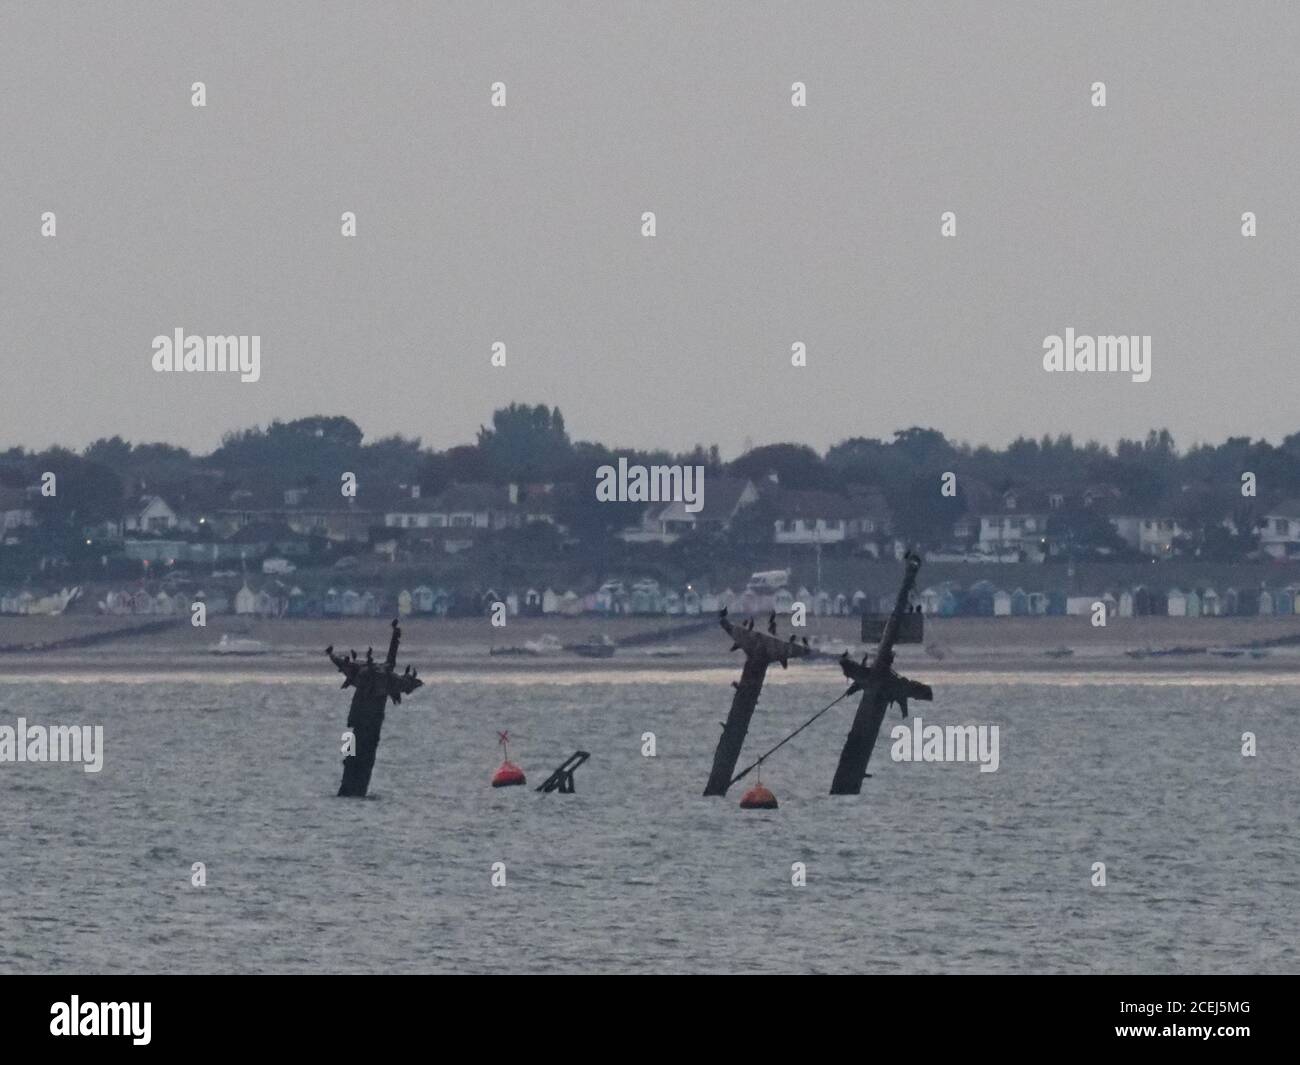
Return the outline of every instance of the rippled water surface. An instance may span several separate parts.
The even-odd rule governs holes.
[[[927,722],[999,725],[1000,770],[982,775],[974,765],[894,764],[883,734],[861,797],[833,799],[826,794],[853,705],[842,704],[772,758],[763,775],[782,803],[778,812],[741,812],[738,786],[725,801],[700,797],[734,673],[438,677],[388,715],[369,801],[335,799],[347,697],[331,679],[278,681],[158,678],[149,683],[17,681],[0,684],[0,722],[103,724],[106,764],[97,776],[72,765],[0,764],[0,967],[5,971],[1006,971],[1297,972],[1300,904],[1300,685],[1187,678],[1100,684],[1089,678],[936,677],[937,702],[913,707]],[[748,738],[747,762],[842,690],[832,672],[794,671],[771,678]],[[499,757],[495,730],[507,728],[532,785],[578,747],[592,752],[571,796],[486,786]],[[206,864],[207,887],[190,886],[191,864]],[[1241,756],[1244,731],[1257,735],[1258,757]],[[1090,886],[1095,861],[1106,862],[1107,887]],[[655,733],[658,757],[641,756],[643,732]],[[506,863],[506,887],[491,886],[492,863]],[[793,862],[806,863],[807,886],[791,886]]]

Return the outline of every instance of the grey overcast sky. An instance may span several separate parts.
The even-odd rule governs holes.
[[[1281,3],[536,3],[258,3],[4,3],[0,10],[0,446],[84,445],[102,434],[212,448],[227,429],[317,413],[348,413],[372,437],[401,432],[438,447],[469,440],[495,407],[513,400],[560,405],[573,436],[627,446],[720,444],[725,454],[783,438],[823,446],[920,423],[976,444],[1065,431],[1106,441],[1167,425],[1182,445],[1239,434],[1277,439],[1300,428],[1297,405],[1300,5]],[[1070,325],[1080,333],[1152,335],[1153,379],[1045,373],[1042,340]],[[260,334],[263,380],[151,371],[151,339],[180,327],[197,334]],[[340,236],[341,212],[357,212],[358,237]],[[940,214],[957,212],[957,237],[940,237]],[[507,108],[489,106],[492,82],[507,83]],[[494,340],[507,343],[508,367],[489,366]],[[641,212],[657,213],[658,236],[640,236]],[[1259,236],[1241,236],[1241,212],[1257,213]],[[57,237],[40,236],[41,212],[57,213]],[[807,368],[789,365],[793,342],[808,344]],[[806,82],[808,107],[791,107],[792,82]],[[192,82],[206,82],[207,107],[191,107]],[[1106,83],[1107,107],[1090,106],[1092,82]]]

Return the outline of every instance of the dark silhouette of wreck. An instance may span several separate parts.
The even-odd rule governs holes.
[[[354,688],[347,724],[354,737],[354,752],[344,758],[343,778],[338,792],[339,796],[362,797],[366,795],[376,755],[388,700],[400,704],[402,695],[409,694],[424,684],[409,665],[401,675],[395,671],[401,632],[396,618],[392,623],[392,633],[386,660],[382,663],[375,663],[371,647],[360,662],[354,649],[349,656],[335,655],[332,645],[326,648],[326,654],[345,677],[342,688]]]

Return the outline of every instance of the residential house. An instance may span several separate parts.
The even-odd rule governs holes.
[[[519,488],[515,483],[504,487],[490,484],[462,484],[450,486],[435,498],[430,514],[432,527],[465,530],[497,530],[522,525],[522,516],[519,506]]]
[[[1271,558],[1284,560],[1300,557],[1300,499],[1289,499],[1268,508],[1259,525],[1259,545],[1261,550]]]
[[[214,525],[228,535],[248,526],[262,523],[283,524],[300,537],[318,536],[337,542],[364,542],[369,539],[371,526],[379,522],[379,512],[360,501],[366,487],[358,486],[359,496],[343,496],[338,485],[327,487],[301,487],[278,491],[241,488],[231,493],[225,505],[215,508],[213,514]]]
[[[0,485],[0,535],[7,534],[14,530],[35,525],[35,516],[26,494],[18,489]]]
[[[1013,489],[1003,493],[1001,510],[982,513],[979,519],[978,547],[982,553],[1000,555],[1007,551],[1022,552],[1039,562],[1045,556],[1047,524],[1050,506],[1046,498],[1030,492]]]
[[[702,481],[702,497],[700,509],[696,511],[687,510],[685,501],[673,501],[666,504],[655,504],[647,508],[640,525],[621,531],[620,538],[629,543],[673,543],[682,536],[697,533],[721,534],[728,531],[733,520],[740,511],[758,500],[760,494],[750,479],[723,477],[704,477]]]
[[[780,490],[775,496],[774,541],[779,544],[801,545],[820,545],[846,543],[869,550],[878,555],[880,542],[892,531],[892,515],[881,493],[873,490],[860,491],[845,495],[819,490]]]
[[[413,484],[406,488],[402,495],[388,503],[384,508],[383,523],[386,528],[418,529],[434,527],[433,515],[438,499],[422,497],[420,484]]]
[[[178,514],[161,496],[151,495],[141,497],[123,517],[121,524],[121,534],[132,533],[164,533],[177,528],[181,524]]]
[[[1130,547],[1146,555],[1157,557],[1172,554],[1175,539],[1187,535],[1187,530],[1171,514],[1163,513],[1140,515],[1127,513],[1113,515],[1108,519],[1119,537]]]

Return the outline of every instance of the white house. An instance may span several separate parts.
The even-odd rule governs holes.
[[[740,510],[758,501],[759,493],[750,479],[705,476],[702,480],[702,504],[697,511],[687,510],[685,500],[652,505],[645,512],[640,526],[623,530],[619,535],[625,542],[638,543],[654,542],[672,543],[685,534],[696,532],[725,533]]]
[[[982,513],[979,519],[978,545],[981,552],[988,554],[999,554],[1004,551],[1021,551],[1041,555],[1046,534],[1049,508],[1046,502],[1019,491],[1009,490],[1002,497],[1003,507],[1001,511]]]
[[[437,496],[428,512],[428,526],[437,528],[497,530],[522,525],[523,514],[519,504],[519,485],[513,484],[503,487],[485,484],[453,485]],[[411,512],[417,515],[422,511],[418,508],[412,508]]]
[[[35,524],[34,512],[28,504],[27,497],[22,491],[4,486],[0,486],[0,532],[8,532],[14,529]]]
[[[433,527],[436,500],[422,498],[420,484],[413,484],[407,488],[404,496],[386,507],[384,513],[384,526],[391,528],[428,528]]]
[[[1259,541],[1261,550],[1273,558],[1284,559],[1300,557],[1300,499],[1290,499],[1270,508],[1261,521],[1259,527]]]
[[[145,496],[138,501],[134,509],[123,516],[122,527],[124,532],[140,532],[159,533],[176,528],[180,523],[177,513],[159,496]]]
[[[888,535],[892,526],[892,516],[880,492],[863,492],[842,496],[831,492],[812,490],[786,490],[779,493],[774,504],[777,516],[774,520],[774,541],[779,544],[830,544],[846,542],[866,543]]]
[[[1156,557],[1169,554],[1172,550],[1174,539],[1186,535],[1186,531],[1175,518],[1167,516],[1116,515],[1108,519],[1118,535],[1128,546],[1148,555]]]

